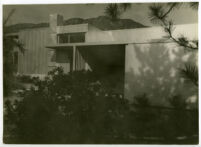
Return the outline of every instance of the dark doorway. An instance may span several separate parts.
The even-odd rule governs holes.
[[[119,93],[123,93],[124,89],[124,81],[125,61],[125,45],[98,45],[94,46],[88,46],[78,47],[78,49],[81,54],[85,60],[89,65],[94,74],[104,83],[106,84],[113,89],[114,92]]]

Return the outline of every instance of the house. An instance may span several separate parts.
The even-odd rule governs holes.
[[[165,34],[164,30],[160,27],[152,27],[131,29],[113,30],[104,31],[88,24],[80,24],[63,26],[63,16],[56,14],[50,15],[49,27],[26,29],[20,31],[14,35],[24,44],[25,52],[24,54],[16,50],[14,58],[17,65],[17,72],[21,74],[37,76],[45,76],[49,71],[58,66],[62,66],[66,74],[71,71],[84,70],[90,70],[97,74],[100,78],[107,78],[111,77],[117,82],[113,85],[117,91],[123,92],[126,98],[131,99],[135,96],[145,93],[151,98],[153,103],[158,104],[164,103],[169,96],[177,94],[182,94],[183,97],[187,98],[191,96],[195,93],[195,88],[191,85],[185,84],[184,79],[180,78],[177,70],[189,62],[197,63],[197,54],[192,52],[191,53],[187,52],[172,41],[164,38]],[[185,24],[176,26],[173,35],[177,37],[182,34],[190,39],[194,39],[198,40],[198,24]]]

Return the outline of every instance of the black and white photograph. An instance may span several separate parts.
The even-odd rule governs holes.
[[[199,145],[199,100],[198,95],[199,91],[198,64],[198,11],[199,1],[179,2],[132,2],[90,3],[67,3],[49,4],[2,4],[2,35],[3,99],[3,134],[2,139],[4,144],[96,144],[109,145],[113,144],[150,145]]]

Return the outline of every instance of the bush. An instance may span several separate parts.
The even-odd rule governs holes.
[[[35,79],[28,75],[19,75],[16,77],[19,82],[24,83],[33,83],[34,80]]]
[[[14,135],[16,138],[14,143],[105,143],[114,142],[117,137],[123,136],[126,132],[122,131],[123,128],[127,126],[122,124],[128,112],[128,102],[120,95],[109,93],[108,87],[104,87],[91,72],[81,71],[68,74],[64,74],[62,68],[57,68],[49,73],[47,77],[42,81],[36,78],[34,82],[37,89],[32,88],[30,91],[26,91],[22,96],[24,100],[18,103],[14,111],[9,103],[6,105],[9,113],[4,121],[15,119],[15,121],[11,121],[16,125]]]
[[[48,73],[48,75],[43,81],[37,78],[33,79],[34,88],[21,94],[22,100],[20,101],[15,101],[13,104],[8,101],[5,102],[4,125],[4,143],[40,143],[57,144],[66,143],[86,144],[98,143],[100,144],[119,143],[174,143],[177,136],[190,136],[198,134],[197,130],[198,130],[196,122],[198,117],[195,113],[187,112],[184,108],[180,111],[172,109],[170,110],[156,108],[150,105],[150,102],[146,94],[141,95],[136,98],[135,104],[131,106],[128,101],[124,98],[122,94],[115,94],[108,85],[110,85],[101,81],[90,71],[76,71],[65,75],[62,68],[57,68]],[[159,139],[155,142],[146,138],[156,138]],[[182,106],[175,102],[173,106]]]

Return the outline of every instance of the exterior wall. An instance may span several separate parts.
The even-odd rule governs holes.
[[[83,32],[87,32],[88,30],[88,24],[80,24],[78,25],[72,25],[62,26],[58,26],[56,27],[56,31],[58,34],[67,33],[74,33]]]
[[[48,70],[48,51],[50,50],[45,47],[46,45],[47,44],[51,42],[50,37],[50,33],[49,28],[39,28],[37,29],[30,29],[24,30],[19,32],[19,38],[20,42],[24,44],[25,51],[24,54],[20,52],[19,51],[19,55],[18,70],[19,74],[47,74]]]
[[[174,43],[170,40],[164,38],[166,35],[162,27],[152,27],[150,28],[133,29],[123,30],[106,31],[94,32],[87,32],[86,37],[86,42],[112,42],[123,43],[127,44],[125,50],[125,85],[124,92],[125,98],[128,98],[129,100],[133,100],[135,96],[143,95],[145,93],[150,98],[152,103],[156,105],[162,105],[160,104],[168,105],[168,99],[172,96],[181,94],[183,98],[188,99],[197,97],[196,87],[188,83],[188,85],[181,77],[178,72],[178,68],[182,68],[185,63],[197,63],[197,52],[185,52],[183,48]],[[175,37],[181,37],[181,35],[185,36],[190,40],[198,40],[198,24],[187,24],[183,25],[176,25],[172,35]]]
[[[161,41],[168,41],[163,38],[166,35],[163,29],[164,28],[158,27],[148,27],[150,28],[146,28],[128,29],[120,30],[102,31],[98,31],[100,32],[94,31],[90,31],[86,33],[86,42],[109,42],[128,43],[145,43]],[[184,25],[176,25],[174,30],[173,32],[173,36],[177,37],[181,35],[186,36],[191,39],[197,39],[198,37],[198,25],[196,24],[186,24]]]
[[[108,31],[102,31],[89,26],[89,30],[86,34],[86,42],[92,43],[99,43],[96,45],[104,44],[111,45],[106,42],[117,43],[125,45],[125,75],[124,93],[125,97],[131,100],[136,96],[146,93],[151,98],[153,103],[156,104],[166,103],[168,97],[177,94],[182,94],[184,98],[187,98],[195,95],[196,88],[194,86],[185,84],[184,80],[178,74],[178,68],[184,66],[184,62],[197,62],[197,55],[193,53],[185,52],[183,48],[179,47],[175,44],[163,39],[165,35],[164,30],[160,27],[122,30]],[[56,33],[51,27],[49,28],[27,29],[19,32],[19,40],[23,43],[26,50],[24,54],[19,53],[18,70],[19,74],[47,74],[48,71],[59,65],[65,66],[66,72],[70,71],[73,67],[79,69],[86,69],[87,64],[77,49],[77,52],[68,53],[68,55],[72,55],[75,59],[69,59],[68,61],[77,59],[77,62],[72,62],[76,65],[72,65],[69,63],[59,63],[49,64],[49,49],[45,47],[50,44],[56,44]],[[198,24],[190,24],[188,25],[177,25],[173,35],[178,36],[181,34],[185,36],[189,39],[198,39]],[[63,46],[63,50],[68,50],[67,47]],[[75,46],[73,43],[72,45],[73,49]],[[90,46],[86,46],[87,49]],[[108,48],[109,51],[112,48]]]
[[[168,98],[175,95],[181,95],[184,99],[197,98],[197,91],[196,87],[192,84],[185,81],[184,80],[179,73],[178,69],[184,67],[184,63],[190,63],[197,64],[197,52],[187,52],[176,44],[172,43],[158,43],[154,44],[130,44],[126,45],[125,70],[125,89],[124,93],[126,98],[133,100],[134,97],[145,94],[150,98],[152,103],[156,105],[162,105],[160,104],[168,105]]]

